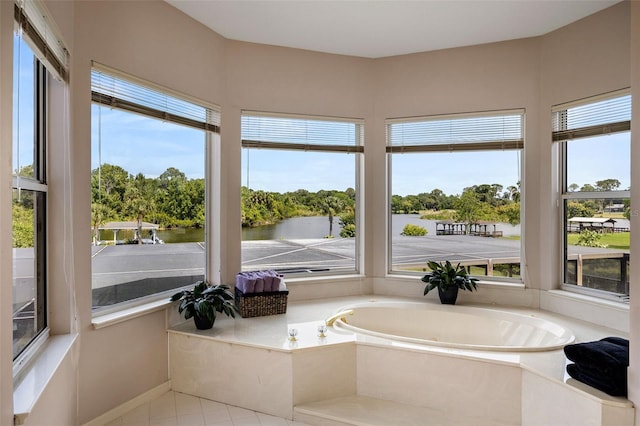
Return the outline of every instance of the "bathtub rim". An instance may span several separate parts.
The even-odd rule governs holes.
[[[576,341],[575,333],[569,328],[552,321],[538,317],[533,314],[524,314],[498,308],[460,305],[443,305],[434,303],[383,301],[370,301],[346,305],[335,312],[335,314],[357,308],[398,308],[402,306],[416,308],[423,310],[435,310],[448,311],[455,309],[467,313],[487,313],[491,316],[502,315],[523,320],[524,323],[547,324],[565,330],[559,337],[562,343],[537,346],[478,345],[474,344],[423,339],[378,332],[354,326],[348,323],[348,315],[346,324],[341,317],[336,319],[331,328],[335,331],[366,335],[390,341],[399,341],[426,346],[487,352],[544,352],[558,350]],[[550,332],[548,328],[542,327],[545,331]]]

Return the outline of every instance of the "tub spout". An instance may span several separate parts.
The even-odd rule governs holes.
[[[329,327],[333,326],[336,320],[340,319],[344,322],[346,322],[346,315],[353,315],[354,312],[351,308],[350,310],[346,310],[333,315],[325,320],[326,325]]]

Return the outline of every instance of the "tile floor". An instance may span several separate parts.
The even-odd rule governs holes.
[[[150,402],[138,406],[119,418],[106,424],[105,426],[308,426],[304,423],[297,422],[245,409],[176,392],[170,391]]]

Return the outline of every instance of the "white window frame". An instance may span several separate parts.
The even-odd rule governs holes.
[[[323,152],[329,153],[334,152],[353,153],[355,158],[355,190],[356,194],[355,207],[355,224],[356,228],[355,245],[355,262],[353,271],[339,271],[304,273],[286,273],[289,278],[307,278],[311,279],[344,275],[359,275],[364,268],[362,250],[364,246],[364,211],[363,207],[364,191],[364,120],[351,118],[320,116],[266,112],[262,111],[242,110],[241,117],[263,117],[288,120],[336,122],[350,123],[355,126],[354,145],[341,143],[339,138],[329,143],[320,143],[316,141],[303,142],[277,141],[272,139],[259,140],[242,137],[242,148],[252,149],[297,150]]]
[[[34,209],[34,275],[33,279],[35,300],[34,309],[34,319],[38,322],[38,312],[42,311],[42,326],[28,343],[13,360],[13,374],[14,378],[18,377],[34,357],[41,349],[49,336],[48,315],[48,230],[48,201],[47,168],[48,112],[48,86],[47,82],[49,71],[33,51],[36,62],[34,66],[34,115],[35,119],[33,144],[34,152],[33,165],[35,176],[29,177],[13,175],[12,184],[12,189],[19,191],[26,190],[43,195],[44,205]]]
[[[387,183],[387,263],[386,270],[388,275],[401,276],[416,276],[424,273],[402,271],[393,269],[393,250],[392,219],[391,204],[393,188],[392,175],[392,154],[406,153],[455,152],[482,150],[494,151],[499,150],[519,150],[524,154],[525,130],[525,109],[512,109],[508,110],[486,111],[388,119],[386,121]],[[450,124],[451,131],[444,132],[437,129],[433,132],[427,131],[420,134],[411,134],[406,139],[402,137],[394,140],[392,127],[397,124],[427,124],[431,122],[437,122]],[[503,134],[489,132],[485,134],[475,135],[464,123],[469,120],[478,119],[487,119],[489,125],[494,118],[498,120],[504,116],[507,120]],[[521,225],[520,254],[520,262],[521,278],[515,278],[488,276],[478,276],[481,282],[489,282],[513,284],[522,284],[524,280],[522,265],[526,264],[524,244],[525,229]],[[524,193],[520,194],[520,223],[524,224]],[[512,123],[508,123],[509,117],[519,116],[519,129],[514,128]],[[523,170],[524,155],[520,155],[520,170]],[[520,181],[522,190],[524,186],[524,175],[521,171]],[[460,130],[456,130],[456,123],[463,123]]]
[[[560,234],[559,238],[561,249],[560,268],[560,285],[562,290],[613,301],[629,302],[629,295],[585,287],[575,284],[566,283],[567,269],[567,247],[565,213],[565,206],[568,201],[590,199],[620,199],[631,198],[631,192],[627,190],[613,191],[595,191],[591,192],[579,191],[570,192],[568,189],[566,143],[571,140],[615,133],[631,131],[631,120],[616,120],[611,122],[589,126],[567,129],[566,120],[566,111],[575,107],[587,106],[603,101],[613,100],[630,95],[630,89],[623,89],[558,105],[552,107],[552,142],[559,145],[558,178],[558,198],[560,206],[558,220]],[[619,115],[619,111],[614,111],[613,116]],[[629,115],[630,113],[630,100],[629,102]]]
[[[92,70],[110,77],[127,82],[150,92],[155,92],[158,97],[148,104],[140,93],[133,93],[131,98],[126,94],[121,97],[122,92],[110,92],[108,88],[104,93],[92,92],[92,104],[114,107],[129,113],[137,113],[152,119],[165,120],[178,124],[203,130],[205,138],[204,160],[205,180],[205,258],[204,279],[213,284],[221,284],[220,213],[221,178],[220,173],[220,107],[210,103],[134,76],[92,60]],[[130,310],[147,305],[154,309],[154,303],[168,298],[180,288],[191,288],[191,284],[179,288],[155,293],[135,299],[114,304],[94,310],[93,318],[101,317],[106,318],[111,314]],[[163,103],[162,95],[206,109],[205,117],[188,116],[191,114],[175,114],[171,109],[170,101],[166,107]],[[142,96],[140,100],[136,99],[138,95]]]

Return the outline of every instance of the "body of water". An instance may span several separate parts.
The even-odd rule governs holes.
[[[309,217],[298,217],[287,219],[273,225],[268,225],[252,228],[242,228],[242,240],[265,240],[288,239],[306,239],[323,238],[329,235],[329,221],[327,216],[313,216]],[[340,238],[340,232],[342,228],[339,223],[339,219],[334,216],[333,229],[332,234],[334,238]]]
[[[323,238],[329,234],[329,222],[327,216],[313,216],[311,217],[298,217],[286,219],[275,225],[268,225],[252,228],[242,228],[242,240],[308,239]],[[436,221],[420,219],[420,214],[399,214],[392,216],[392,236],[399,236],[405,225],[412,224],[424,227],[428,232],[428,236],[436,236]],[[157,232],[158,237],[166,243],[199,242],[204,242],[204,229],[178,228],[180,229],[161,230]],[[520,235],[520,225],[511,225],[507,223],[497,223],[496,230],[503,232],[504,236]],[[334,238],[340,238],[341,227],[338,218],[334,218],[333,233]],[[133,238],[133,231],[118,231],[117,240],[124,240]],[[112,240],[114,234],[110,231],[101,231],[101,240]]]

